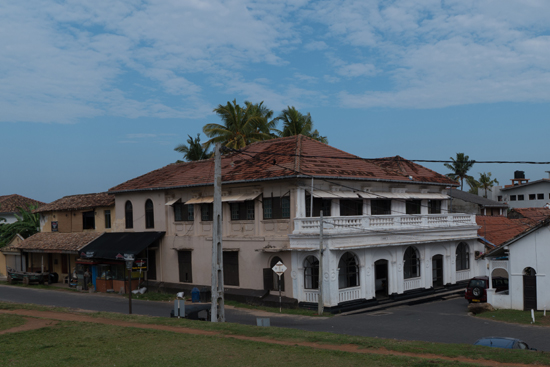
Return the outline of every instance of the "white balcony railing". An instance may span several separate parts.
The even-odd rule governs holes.
[[[339,302],[343,302],[355,300],[361,298],[361,291],[360,287],[353,287],[355,288],[350,288],[340,289],[339,292]]]
[[[405,279],[404,284],[404,290],[406,291],[414,289],[421,288],[421,278],[419,277],[417,278]]]
[[[305,290],[304,293],[305,298],[305,302],[317,303],[318,301],[318,290]]]
[[[367,230],[372,229],[383,229],[416,228],[420,229],[454,227],[476,224],[475,215],[465,214],[431,214],[427,215],[399,215],[377,216],[361,216],[327,217],[324,218],[324,230],[328,233],[335,233],[346,232],[352,229],[356,230],[361,229]],[[320,220],[317,216],[310,218],[294,218],[295,227],[294,234],[298,234],[319,233],[320,225]]]

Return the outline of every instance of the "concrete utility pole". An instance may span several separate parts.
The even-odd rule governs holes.
[[[221,169],[221,162],[220,143],[216,143],[215,148],[215,165],[213,215],[213,228],[212,251],[212,280],[211,291],[212,295],[211,314],[211,322],[225,322],[224,301],[223,261],[222,230],[222,221],[221,182],[222,184]]]
[[[323,241],[323,229],[324,225],[323,220],[323,212],[321,209],[320,214],[320,236],[319,251],[319,281],[318,288],[319,286],[318,297],[318,315],[322,315],[324,311],[323,288],[323,254],[324,250]]]

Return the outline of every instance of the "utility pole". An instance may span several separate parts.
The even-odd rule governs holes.
[[[323,229],[324,225],[323,220],[323,212],[321,209],[320,214],[320,232],[319,255],[319,280],[318,289],[319,287],[318,296],[318,315],[322,315],[324,311],[323,288],[323,254],[324,250],[323,241]]]
[[[211,322],[225,322],[224,301],[223,261],[222,230],[222,219],[221,182],[222,184],[220,143],[216,143],[215,148],[214,192],[213,211],[213,227],[212,250],[212,280],[211,291],[212,295],[211,314]]]

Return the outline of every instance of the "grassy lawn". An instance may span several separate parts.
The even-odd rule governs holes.
[[[0,331],[5,330],[22,325],[25,323],[25,319],[22,317],[14,315],[4,315],[0,314]]]
[[[485,318],[497,321],[522,324],[532,324],[531,311],[509,310],[503,310],[496,310],[492,312],[487,312],[477,315],[477,317]],[[543,315],[543,311],[535,311],[535,321],[534,325],[545,326],[550,326],[550,312],[547,311],[547,316]]]
[[[251,341],[205,336],[180,334],[164,331],[136,329],[86,323],[70,322],[62,322],[52,327],[0,336],[2,351],[0,355],[0,366],[42,366],[47,367],[87,365],[92,366],[261,366],[302,366],[311,364],[317,366],[427,366],[436,364],[442,366],[466,366],[460,363],[395,356],[367,355],[334,351],[319,350],[306,347],[274,345]]]
[[[167,350],[173,353],[192,365],[199,365],[187,359],[190,352],[195,356],[195,349],[190,349],[194,340],[201,340],[200,344],[208,347],[197,347],[196,361],[202,361],[203,365],[219,365],[220,360],[227,363],[234,360],[236,365],[255,365],[251,361],[259,362],[263,358],[271,358],[289,357],[289,366],[305,363],[301,356],[307,355],[312,362],[315,355],[323,356],[314,362],[324,367],[326,361],[333,361],[337,365],[407,365],[420,366],[434,365],[426,360],[399,357],[351,355],[352,353],[321,351],[299,347],[293,348],[247,342],[228,341],[224,338],[210,337],[188,336],[166,332],[143,330],[128,328],[117,328],[89,339],[86,332],[79,341],[77,330],[90,330],[89,335],[96,335],[96,330],[104,330],[107,326],[78,323],[80,324],[69,332],[64,329],[51,339],[46,337],[36,347],[42,346],[38,354],[63,349],[64,342],[72,345],[77,344],[79,353],[64,352],[73,358],[77,358],[81,352],[84,356],[88,353],[86,345],[101,341],[95,348],[97,353],[88,352],[98,358],[97,349],[116,340],[112,348],[119,355],[135,349],[142,352],[152,361],[150,365],[156,365],[157,358],[160,364],[170,365],[179,359],[157,354],[166,349],[164,345],[157,345],[157,340],[170,346]],[[311,342],[333,345],[351,344],[366,349],[385,349],[391,351],[419,354],[431,354],[448,357],[460,357],[509,363],[550,365],[550,355],[546,353],[516,350],[507,350],[460,344],[446,344],[423,342],[400,341],[392,339],[369,338],[272,327],[267,328],[227,323],[212,323],[182,319],[175,319],[104,313],[93,313],[86,315],[142,323],[186,327],[196,329],[215,331],[225,335],[239,335],[266,338],[296,343],[303,342]],[[64,310],[26,305],[0,303],[0,309],[14,309],[21,308],[47,310]],[[14,347],[8,350],[11,357],[17,356],[26,351]],[[117,357],[116,365],[133,365]],[[142,336],[142,343],[134,338],[130,330]],[[67,366],[82,360],[76,359],[67,359]],[[72,323],[60,323],[56,328],[72,326]],[[216,350],[220,344],[230,356]],[[2,335],[0,339],[0,345],[5,345],[3,339],[9,335]],[[106,365],[98,360],[90,365]],[[200,355],[199,351],[206,351],[207,356]],[[47,333],[46,329],[32,333]],[[122,333],[125,337],[114,337]],[[241,359],[241,353],[248,357]],[[48,364],[36,364],[40,366],[48,366]],[[57,337],[64,341],[58,343]],[[110,349],[106,355],[112,355]],[[381,362],[377,358],[382,358],[385,362]],[[142,346],[137,348],[133,343]],[[164,333],[169,333],[167,338]],[[455,362],[451,365],[459,365]]]

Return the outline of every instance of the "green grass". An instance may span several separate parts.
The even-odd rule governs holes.
[[[273,327],[269,328],[227,323],[213,323],[181,319],[164,318],[108,313],[92,313],[87,315],[141,323],[185,327],[204,330],[215,331],[225,335],[241,335],[251,337],[259,337],[294,342],[311,342],[335,345],[350,344],[366,349],[377,348],[384,348],[391,351],[421,354],[431,354],[448,357],[462,357],[483,360],[490,360],[505,363],[513,363],[550,365],[550,354],[518,350],[507,350],[461,344],[448,344],[412,341],[402,341],[391,339],[360,337],[320,332],[309,332],[298,330]],[[64,309],[59,309],[27,305],[21,306],[16,304],[0,303],[0,309],[12,309],[21,308],[46,310],[67,311]],[[0,346],[2,342],[0,338]]]
[[[16,315],[6,315],[0,314],[0,331],[23,325],[26,322],[24,318]]]
[[[524,324],[532,324],[531,311],[509,310],[501,309],[503,310],[496,310],[491,312],[487,312],[476,315],[479,317],[499,321],[511,323]],[[535,321],[534,325],[543,326],[550,326],[550,312],[547,312],[547,316],[543,316],[543,311],[535,311]]]
[[[298,346],[283,346],[251,341],[205,336],[180,334],[164,331],[127,328],[96,324],[72,322],[61,322],[52,327],[19,333],[0,335],[0,343],[2,350],[0,357],[0,365],[14,367],[18,366],[55,367],[86,365],[87,366],[282,366],[296,366],[313,365],[321,367],[348,366],[428,366],[437,364],[439,366],[464,366],[468,364],[431,359],[426,359],[384,355],[373,355],[321,350]]]

